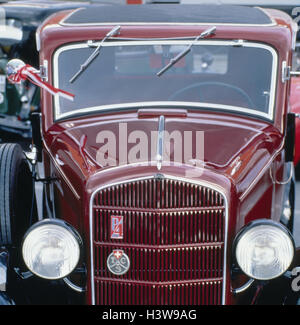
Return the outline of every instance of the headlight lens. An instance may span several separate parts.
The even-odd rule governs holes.
[[[80,252],[81,240],[78,234],[69,225],[62,221],[53,219],[49,220],[44,220],[34,225],[25,236],[22,249],[23,256],[25,263],[31,272],[43,278],[50,279],[57,279],[65,277],[71,273],[75,269],[80,257]]]
[[[245,274],[252,278],[260,280],[267,280],[275,278],[281,275],[289,268],[294,256],[294,241],[286,228],[282,225],[269,220],[259,221],[253,223],[242,230],[237,236],[235,246],[237,263]]]

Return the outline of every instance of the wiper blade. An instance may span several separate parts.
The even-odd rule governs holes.
[[[182,58],[190,52],[192,47],[199,39],[203,39],[211,35],[215,34],[216,28],[216,26],[214,26],[210,28],[201,33],[200,35],[196,37],[194,41],[185,49],[175,57],[171,59],[169,63],[157,73],[157,76],[160,76],[175,64]]]
[[[121,28],[121,26],[117,25],[119,26],[115,26],[110,32],[108,32],[102,40],[100,44],[98,45],[94,51],[88,58],[80,67],[80,68],[73,76],[69,81],[71,83],[73,83],[78,77],[89,65],[99,54],[103,43],[110,37],[117,35],[118,35]]]

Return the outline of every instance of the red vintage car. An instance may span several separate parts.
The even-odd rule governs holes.
[[[53,14],[39,29],[36,37],[40,63],[39,72],[17,59],[9,62],[7,68],[8,80],[19,83],[26,78],[42,87],[41,114],[34,114],[32,150],[24,155],[17,144],[0,145],[0,201],[1,245],[0,274],[1,302],[21,304],[59,303],[109,305],[161,305],[280,304],[297,303],[299,295],[298,277],[299,252],[295,247],[293,232],[294,179],[293,174],[295,118],[289,107],[291,66],[297,26],[287,14],[277,10],[221,5],[147,5],[133,6],[94,5]],[[38,183],[42,189],[42,199],[35,200],[34,188]]]

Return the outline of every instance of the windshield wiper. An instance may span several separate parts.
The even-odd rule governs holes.
[[[100,44],[98,45],[94,51],[88,58],[80,67],[80,68],[77,73],[75,73],[73,77],[68,81],[71,83],[73,83],[78,77],[100,53],[100,49],[102,45],[108,38],[116,35],[120,33],[119,32],[121,28],[121,26],[117,25],[119,26],[115,26],[110,32],[108,32],[102,40]]]
[[[171,59],[169,63],[157,73],[157,76],[160,76],[175,64],[182,58],[190,52],[192,47],[199,39],[203,39],[213,34],[215,34],[216,28],[216,26],[214,26],[210,28],[201,33],[200,35],[196,37],[194,41],[185,49],[181,52],[175,57]]]

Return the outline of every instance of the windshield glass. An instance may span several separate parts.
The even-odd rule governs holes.
[[[218,109],[254,115],[272,120],[276,79],[277,58],[276,53],[272,48],[262,44],[246,42],[241,43],[222,41],[200,41],[194,44],[191,51],[165,72],[158,77],[158,73],[177,55],[184,50],[192,41],[119,41],[104,43],[99,55],[80,77],[71,84],[70,80],[80,66],[95,49],[84,43],[68,45],[57,50],[54,56],[54,86],[74,94],[76,99],[72,102],[62,98],[55,97],[55,119],[70,117],[79,114],[88,114],[92,112],[116,108],[174,107],[179,106],[211,110]]]

